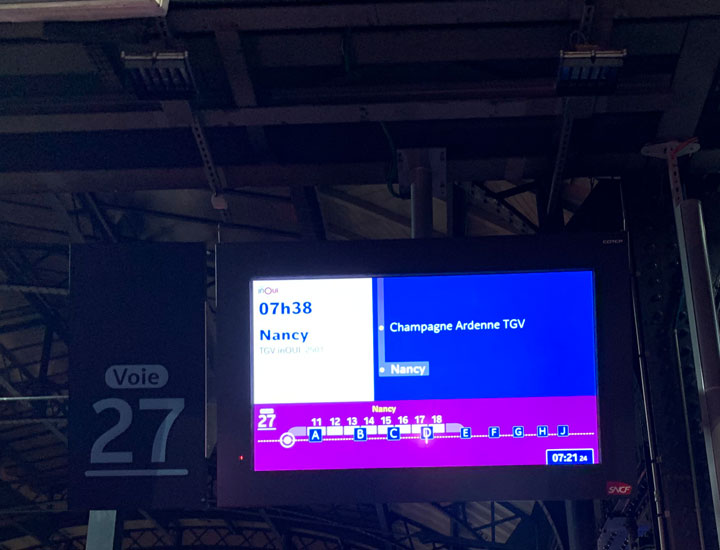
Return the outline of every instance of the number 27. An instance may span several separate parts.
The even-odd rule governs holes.
[[[93,408],[97,414],[109,409],[116,409],[119,414],[118,422],[111,428],[98,437],[91,449],[90,463],[133,463],[133,451],[105,451],[105,447],[129,428],[132,422],[133,412],[131,406],[127,401],[117,398],[106,398],[93,403]],[[139,400],[139,410],[169,410],[168,414],[158,427],[153,442],[151,456],[151,462],[165,462],[168,437],[173,424],[185,407],[185,398],[147,398]]]

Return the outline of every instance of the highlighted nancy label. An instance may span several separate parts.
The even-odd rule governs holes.
[[[414,362],[393,362],[381,364],[378,372],[380,377],[396,377],[419,376],[430,376],[429,361],[416,361]]]

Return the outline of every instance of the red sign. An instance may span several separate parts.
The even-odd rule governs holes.
[[[622,482],[614,481],[607,481],[606,491],[607,495],[614,496],[629,496],[632,492],[632,485]]]

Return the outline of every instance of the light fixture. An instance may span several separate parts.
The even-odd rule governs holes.
[[[29,0],[0,0],[0,22],[31,22],[54,21],[82,21],[154,17],[161,17],[167,14],[169,0],[47,0],[43,1]]]
[[[580,45],[577,50],[565,51],[560,51],[560,61],[556,84],[557,95],[605,95],[615,92],[619,71],[623,64],[627,50],[600,50],[594,45]]]
[[[186,99],[192,97],[196,91],[195,85],[188,59],[188,51],[164,51],[158,52],[135,54],[122,52],[121,57],[129,79],[138,96],[143,99]]]

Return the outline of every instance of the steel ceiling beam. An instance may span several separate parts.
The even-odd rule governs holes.
[[[498,197],[481,182],[474,184],[465,184],[464,189],[471,206],[469,213],[477,213],[482,218],[514,234],[526,234],[538,232],[538,227],[520,211],[504,199]]]
[[[248,40],[253,47],[254,57],[263,69],[311,66],[333,66],[338,64],[338,48],[346,37],[345,49],[349,48],[348,40],[352,41],[353,63],[361,66],[393,63],[476,62],[491,60],[544,59],[554,59],[567,43],[567,34],[571,23],[554,23],[515,28],[510,33],[507,25],[479,29],[466,27],[406,29],[360,29],[293,33],[252,35]]]
[[[46,326],[44,335],[39,368],[38,377],[39,382],[43,385],[47,382],[50,363],[52,356],[52,350],[54,335],[52,328]]]
[[[223,221],[182,214],[130,206],[116,205],[102,203],[102,208],[108,211],[131,212],[136,212],[148,216],[162,219],[175,220],[181,222],[215,226],[218,225],[228,229],[235,229],[263,234],[294,238],[300,237],[297,232],[276,228],[237,223]]]
[[[328,223],[327,228],[327,235],[335,240],[361,240],[365,239],[365,237],[355,232],[350,231],[344,228],[334,224]]]
[[[466,518],[462,517],[454,511],[455,503],[449,506],[445,507],[438,503],[432,503],[432,506],[441,512],[450,519],[453,526],[458,525],[462,526],[475,539],[482,542],[487,542],[482,535],[481,530],[470,524]],[[458,537],[459,533],[454,533],[453,536]]]
[[[0,74],[4,75],[19,74],[31,76],[62,74],[89,74],[94,71],[94,67],[85,47],[81,44],[75,43],[36,43],[29,45],[25,43],[3,42],[0,45]]]
[[[204,128],[348,123],[426,120],[447,120],[560,116],[563,111],[563,99],[556,97],[539,97],[523,99],[408,101],[383,103],[324,105],[299,105],[264,107],[242,107],[232,110],[208,110],[200,112]],[[20,134],[141,130],[179,128],[190,128],[189,124],[180,117],[167,116],[163,111],[143,111],[0,116],[0,134]],[[665,110],[670,105],[670,96],[665,93],[620,95],[597,98],[593,113],[606,114],[657,112]]]
[[[695,476],[693,462],[692,434],[688,435],[688,448],[683,449],[667,437],[671,427],[678,428],[669,420],[676,416],[669,411],[683,411],[687,423],[688,405],[684,399],[679,403],[667,399],[667,388],[678,385],[677,375],[681,356],[677,355],[678,365],[666,364],[650,353],[645,357],[649,371],[649,400],[661,404],[663,413],[653,412],[650,404],[648,413],[656,424],[655,434],[650,434],[651,445],[657,446],[657,453],[664,458],[659,467],[653,462],[652,474],[662,500],[656,499],[656,505],[665,507],[661,522],[656,528],[656,538],[662,547],[666,536],[671,546],[699,546],[714,540],[718,534],[709,535],[703,525],[713,525],[712,520],[702,519],[702,514],[696,509],[698,494],[686,488],[686,480],[693,480]],[[720,20],[688,22],[684,43],[672,82],[673,104],[662,116],[657,131],[658,143],[670,139],[684,140],[694,135],[720,64]],[[653,253],[638,243],[651,242],[657,250],[661,249],[663,239],[674,245],[675,237],[666,231],[667,225],[655,216],[651,221],[656,227],[643,239],[641,230],[634,233],[637,255],[643,253],[651,257]],[[651,265],[658,271],[650,277],[659,286],[672,280],[672,268],[659,267],[654,257],[652,261],[637,261],[638,266]],[[717,153],[699,161],[696,153],[691,160],[691,167],[701,165],[708,171],[720,171]],[[651,335],[658,339],[672,337],[670,325],[665,322],[665,328],[645,330],[645,346],[649,347]],[[654,315],[662,315],[675,306],[668,297],[652,308],[659,308],[661,304],[672,304],[664,312],[658,309]],[[707,477],[713,495],[702,502],[708,503],[716,499],[715,487]],[[660,286],[651,291],[662,297],[666,293]],[[681,199],[683,193],[676,181],[669,183],[678,185],[678,195]],[[655,321],[644,320],[647,329]],[[705,475],[713,476],[713,465],[710,463],[710,473]],[[719,512],[715,510],[715,525]],[[633,207],[627,209],[633,215]],[[670,181],[674,175],[671,169]]]
[[[208,31],[225,28],[233,28],[243,31],[291,30],[399,26],[414,26],[501,23],[517,23],[564,20],[579,18],[580,11],[575,2],[548,0],[537,2],[491,0],[466,2],[456,1],[439,4],[432,2],[396,2],[311,5],[297,6],[238,7],[215,9],[177,5],[168,18],[169,26],[177,33],[187,33]]]
[[[216,31],[215,38],[228,79],[234,101],[237,106],[256,106],[257,102],[255,91],[249,73],[248,64],[240,36],[236,30]]]
[[[326,240],[326,234],[322,211],[319,204],[317,190],[315,186],[311,185],[295,185],[290,188],[290,193],[298,222],[298,227],[301,237],[306,240]]]
[[[36,383],[38,379],[28,368],[29,364],[22,363],[15,353],[10,349],[0,342],[0,357],[5,364],[5,368],[4,371],[0,371],[0,377],[2,377],[4,372],[6,372],[11,369],[16,369],[29,383]],[[5,384],[1,378],[0,381],[0,386],[4,386],[16,398],[19,394],[12,393],[16,389],[8,387],[10,380],[5,377]],[[57,383],[51,381],[50,385],[59,391],[60,387]],[[46,379],[43,383],[48,383]],[[44,323],[48,323],[46,319]]]
[[[4,369],[0,373],[0,377],[3,377],[3,373],[7,373],[8,370],[13,369],[17,369],[25,379],[31,382],[35,380],[35,376],[28,369],[26,365],[22,364],[16,354],[10,349],[0,342],[0,359],[3,364],[4,362]],[[5,386],[11,394],[13,390],[12,390],[4,384],[2,378],[0,378],[0,386]],[[5,379],[9,384],[9,379]],[[13,396],[17,396],[14,393]]]
[[[71,243],[85,243],[85,238],[81,229],[72,218],[65,207],[60,197],[56,194],[50,193],[47,198],[53,211],[58,219],[59,225],[64,228],[67,233]]]
[[[411,219],[404,215],[383,207],[365,199],[335,188],[328,187],[321,190],[321,196],[334,201],[339,201],[356,208],[364,212],[380,221],[397,225],[409,231],[411,224]],[[434,235],[440,236],[439,232]]]
[[[46,294],[67,296],[70,291],[66,288],[59,287],[39,286],[25,285],[1,283],[0,286],[0,291],[25,293]]]
[[[576,23],[568,21],[552,21],[542,23],[512,27],[496,25],[479,28],[466,26],[406,28],[398,32],[397,28],[362,28],[285,32],[243,33],[242,41],[236,29],[216,30],[215,37],[236,105],[253,105],[254,90],[243,76],[252,69],[264,69],[317,66],[338,66],[338,50],[345,41],[352,40],[353,63],[359,65],[472,62],[473,70],[466,71],[475,87],[495,87],[493,80],[477,81],[477,70],[483,70],[481,61],[556,59],[559,50],[567,47],[567,34]],[[101,53],[102,45],[110,41],[103,27],[86,27],[82,35],[69,31],[60,36],[49,32],[44,41],[26,41],[20,47],[16,42],[5,40],[0,27],[0,59],[9,58],[9,62],[0,62],[0,75],[15,78],[24,75],[43,75],[77,73],[89,76],[96,72],[109,83],[110,91],[119,92],[117,77]],[[614,42],[637,56],[677,55],[681,48],[686,24],[684,20],[634,20],[621,25]],[[522,84],[549,89],[554,88],[554,78],[548,73],[549,78],[523,79]],[[74,55],[69,48],[61,48],[60,53],[52,53],[59,45],[57,39],[81,51],[81,56]],[[637,77],[625,75],[623,85],[638,85]],[[244,40],[252,53],[252,65],[245,58]],[[604,33],[609,37],[613,21],[610,14]],[[80,46],[77,41],[87,41],[86,49],[90,58]],[[493,68],[485,67],[486,74],[493,75]],[[80,68],[76,58],[85,59]],[[5,105],[11,98],[0,98]],[[647,80],[651,76],[646,74],[639,78]],[[606,9],[611,15],[613,11],[609,5]]]
[[[68,441],[67,437],[59,430],[57,428],[54,424],[47,420],[43,420],[42,422],[48,430],[56,436],[58,440],[67,445]],[[22,397],[21,393],[17,391],[13,385],[5,378],[0,374],[0,385],[13,397]]]
[[[673,101],[663,115],[659,124],[657,134],[659,139],[685,139],[694,135],[720,63],[720,19],[692,21],[688,23],[685,41],[677,65],[672,85]]]
[[[394,522],[402,522],[406,528],[411,525],[414,532],[407,534],[408,545],[361,526],[365,526],[374,520],[374,516],[346,516],[340,521],[331,520],[333,510],[316,509],[310,514],[296,514],[294,509],[268,509],[264,515],[256,509],[229,512],[210,511],[196,512],[194,516],[158,511],[149,519],[143,513],[144,521],[133,517],[125,532],[131,548],[153,548],[161,550],[170,550],[171,546],[165,546],[168,535],[178,541],[186,548],[201,549],[216,548],[220,546],[237,549],[242,548],[253,550],[279,550],[289,543],[300,550],[323,548],[327,550],[381,550],[387,547],[411,550],[413,543],[421,539],[434,540],[433,548],[516,548],[491,541],[476,540],[448,536],[420,522],[391,513]],[[74,522],[78,517],[68,515],[67,519],[59,518],[55,532],[50,536],[54,539],[65,530],[78,543],[82,543],[86,532]]]
[[[34,328],[45,325],[45,320],[41,318],[36,318],[16,323],[6,324],[0,324],[0,334],[5,334],[22,331],[32,328]]]
[[[215,39],[228,80],[236,107],[257,107],[257,100],[255,89],[250,74],[249,67],[242,40],[238,32],[233,30],[215,32]],[[270,153],[266,134],[262,126],[247,126],[248,136],[255,152],[269,159]]]
[[[21,292],[24,298],[45,320],[48,326],[52,328],[56,334],[66,342],[70,342],[69,332],[64,319],[48,303],[43,294],[32,292]],[[27,262],[18,263],[9,253],[7,250],[0,250],[0,269],[8,276],[9,280],[13,280],[22,285],[33,286],[37,286],[33,276],[31,266],[25,265]]]
[[[256,67],[264,69],[315,66],[336,66],[339,62],[337,48],[351,40],[353,64],[360,65],[402,64],[444,62],[471,62],[475,70],[467,74],[477,75],[475,71],[483,69],[482,61],[556,59],[559,51],[568,46],[568,34],[577,23],[567,21],[555,21],[516,27],[501,25],[482,27],[455,26],[435,28],[377,29],[359,28],[294,32],[251,34],[246,39],[251,48]],[[611,43],[613,20],[597,9],[600,19],[598,25],[603,31],[595,33],[601,40],[592,44],[612,44],[629,50],[633,56],[677,55],[681,48],[686,23],[682,20],[669,21],[635,20],[620,25],[619,31]],[[554,88],[554,80],[548,73],[549,79],[523,79],[523,82],[535,82]],[[637,78],[627,74],[622,81],[627,86]],[[488,67],[484,68],[492,76],[494,71]],[[490,80],[482,85],[493,84]]]
[[[208,8],[177,1],[168,16],[169,26],[177,33],[205,32],[223,28],[250,31],[377,27],[390,26],[394,27],[487,24],[579,20],[582,12],[582,2],[546,0],[530,2],[521,0],[472,0],[445,2],[374,2],[370,3],[290,5]],[[622,10],[616,10],[615,17],[640,18],[676,18],[720,16],[720,4],[706,0],[687,0],[680,2],[669,0],[635,0],[623,3]]]
[[[147,168],[119,170],[12,172],[0,173],[0,195],[59,192],[122,192],[173,189],[201,189],[207,186],[202,166],[185,168]],[[244,187],[270,187],[303,185],[311,180],[320,186],[337,185],[340,181],[344,185],[385,184],[387,167],[386,162],[355,162],[357,163],[228,165],[222,166],[228,189],[240,189]],[[577,156],[566,169],[566,177],[579,177],[591,175],[598,177],[615,176],[634,170],[642,170],[647,160],[638,153],[618,153]],[[505,180],[507,159],[503,157],[448,162],[448,181]],[[720,171],[720,150],[709,149],[700,151],[693,156],[690,167],[691,172],[701,174]],[[532,179],[546,175],[551,166],[548,157],[526,157],[524,161],[524,177]]]
[[[98,205],[97,201],[92,193],[82,193],[79,200],[84,204],[89,213],[88,215],[94,228],[97,227],[101,230],[99,232],[104,234],[104,239],[110,242],[117,243],[118,241],[117,230]]]

